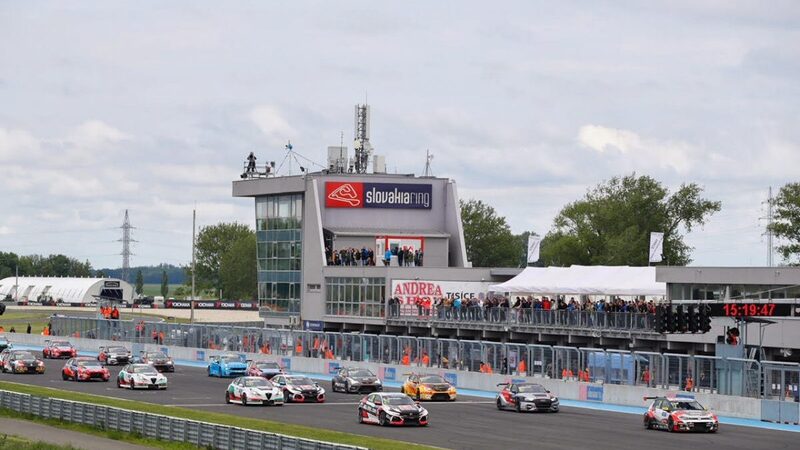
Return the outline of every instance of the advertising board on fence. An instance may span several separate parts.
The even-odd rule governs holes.
[[[434,305],[439,298],[448,298],[454,300],[459,298],[463,301],[467,299],[474,299],[483,300],[492,282],[456,281],[407,280],[392,280],[391,288],[392,296],[400,299],[400,315],[418,315],[419,311],[416,305],[416,300],[429,298]]]
[[[194,309],[216,309],[239,310],[258,310],[258,303],[253,301],[195,301]],[[165,303],[165,308],[176,309],[191,309],[191,301],[182,301],[170,300]]]

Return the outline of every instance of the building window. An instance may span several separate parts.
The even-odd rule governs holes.
[[[325,281],[326,315],[336,316],[379,317],[385,317],[385,278],[381,277],[326,277]]]
[[[302,194],[288,194],[256,197],[257,255],[258,279],[259,283],[258,296],[262,314],[271,315],[300,314],[302,254],[302,214],[303,198]]]

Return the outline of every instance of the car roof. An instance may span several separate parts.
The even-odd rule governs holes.
[[[395,397],[399,398],[403,397],[407,397],[407,395],[403,393],[397,393],[383,392],[379,392],[375,394],[377,394],[381,396],[382,397]]]

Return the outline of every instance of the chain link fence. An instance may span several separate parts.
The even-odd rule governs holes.
[[[708,356],[556,346],[421,337],[277,329],[210,324],[183,324],[70,317],[53,317],[52,322],[52,335],[79,337],[261,354],[288,357],[297,356],[345,361],[357,361],[508,374],[514,375],[661,388],[761,398],[770,383],[765,384],[765,368],[757,360]],[[796,379],[794,372],[787,372],[789,381]]]
[[[183,419],[111,407],[30,395],[0,390],[0,407],[18,412],[44,418],[82,424],[105,430],[112,430],[129,433],[136,433],[145,437],[167,441],[185,442],[204,448],[240,450],[339,450],[352,449],[367,450],[362,447],[343,445],[301,438],[204,422]]]

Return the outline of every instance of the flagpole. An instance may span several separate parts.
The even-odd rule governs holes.
[[[190,323],[194,323],[194,311],[195,289],[195,276],[196,268],[195,270],[196,256],[196,240],[195,236],[196,218],[196,209],[193,209],[193,223],[192,246],[192,285],[190,305]]]

